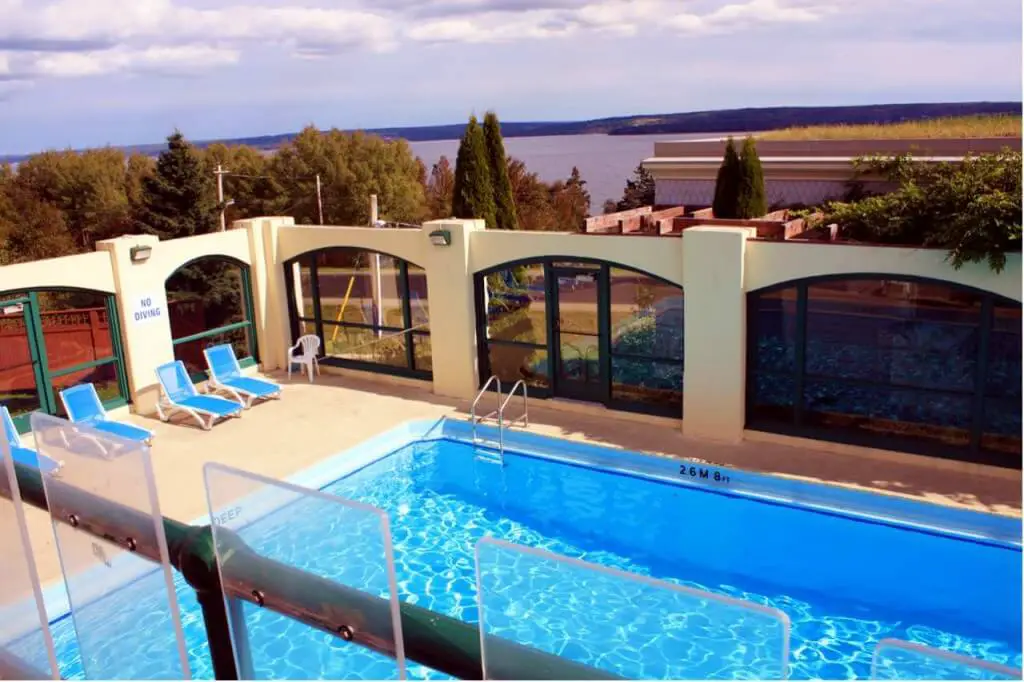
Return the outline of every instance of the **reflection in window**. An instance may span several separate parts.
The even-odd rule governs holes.
[[[547,342],[546,296],[545,289],[544,269],[541,263],[496,271],[486,277],[487,300],[487,323],[486,332],[488,340],[511,341],[542,345]]]
[[[777,422],[824,429],[820,434],[842,433],[862,444],[914,449],[929,444],[967,452],[978,447],[1020,454],[1020,306],[984,294],[935,283],[853,278],[809,283],[751,294],[748,308],[751,351],[748,420],[755,427]],[[982,315],[987,301],[991,301],[991,320]],[[984,336],[988,335],[988,352],[982,353]],[[802,305],[806,312],[803,321],[796,318]]]
[[[168,308],[175,358],[183,362],[194,380],[205,379],[206,363],[203,351],[207,347],[224,343],[231,343],[240,362],[250,364],[256,361],[256,341],[251,313],[252,309],[248,267],[222,258],[208,257],[188,264],[180,268],[168,278],[166,285]]]
[[[609,276],[611,335],[611,396],[613,401],[641,405],[669,414],[678,415],[682,408],[684,333],[684,295],[680,287],[631,270],[610,267]]]
[[[299,335],[322,334],[322,351],[328,360],[340,365],[372,370],[383,368],[429,378],[432,365],[429,340],[430,326],[425,270],[386,254],[340,246],[304,255],[289,264],[288,271],[292,284],[296,329]]]

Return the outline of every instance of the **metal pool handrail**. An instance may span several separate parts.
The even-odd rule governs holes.
[[[211,526],[192,526],[162,516],[170,561],[195,591],[202,613],[216,680],[240,680],[239,667],[247,673],[252,671],[251,653],[243,647],[233,648],[228,618],[241,619],[241,603],[245,600],[356,644],[380,651],[380,640],[374,634],[391,628],[390,601],[331,581],[257,554],[236,535],[229,538],[234,550],[230,558],[232,579],[222,594]],[[23,500],[69,524],[73,516],[76,529],[115,544],[152,562],[160,562],[158,547],[135,540],[152,536],[152,516],[53,479],[61,487],[62,507],[50,511],[39,471],[15,462],[16,475]],[[476,626],[403,601],[400,610],[406,658],[460,679],[482,679],[480,632]],[[492,679],[604,680],[621,679],[613,674],[488,634],[489,672]],[[5,477],[0,476],[0,496],[12,497]],[[230,532],[221,528],[218,535]]]
[[[521,379],[515,383],[507,396],[502,403],[499,409],[502,415],[503,421],[508,424],[514,426],[516,422],[522,421],[524,427],[529,425],[528,416],[528,389],[525,380]],[[521,385],[522,391],[524,411],[522,415],[514,419],[508,420],[504,420],[504,410],[515,395],[517,390]]]

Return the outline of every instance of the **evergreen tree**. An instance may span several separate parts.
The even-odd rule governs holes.
[[[655,204],[655,182],[653,176],[640,163],[634,171],[633,178],[627,181],[622,200],[615,204],[615,211],[605,211],[610,212],[625,211]]]
[[[567,181],[554,183],[551,189],[552,201],[557,218],[558,229],[563,230],[567,228],[576,231],[584,231],[586,218],[588,218],[591,198],[589,192],[586,188],[586,181],[582,179],[579,169],[574,166]]]
[[[508,173],[508,167],[499,120],[492,110],[485,115],[483,130],[491,176],[496,214],[496,225],[498,229],[511,230],[518,229],[518,222],[517,211],[511,184]]]
[[[740,158],[740,167],[737,198],[737,217],[744,219],[758,218],[764,216],[768,211],[768,207],[762,166],[758,155],[753,137],[746,137]]]
[[[437,163],[433,165],[426,187],[426,194],[427,210],[429,219],[441,219],[451,217],[452,213],[452,197],[454,182],[454,173],[447,157],[442,155]]]
[[[457,218],[484,220],[487,228],[496,228],[496,213],[491,176],[484,133],[475,116],[470,117],[459,146],[456,162],[452,209],[453,216]]]
[[[160,154],[154,174],[144,179],[142,186],[142,203],[137,220],[138,229],[142,232],[156,235],[162,239],[170,239],[208,233],[217,230],[219,226],[219,208],[216,202],[214,177],[207,173],[201,157],[177,129],[167,140],[169,148]]]
[[[740,179],[740,159],[736,151],[733,138],[729,136],[726,146],[723,161],[717,173],[713,203],[713,213],[715,218],[738,218],[738,209],[737,205]]]

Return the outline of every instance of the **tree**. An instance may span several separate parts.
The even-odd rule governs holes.
[[[558,230],[558,226],[551,199],[551,186],[541,181],[536,173],[529,172],[522,160],[509,157],[507,165],[510,184],[517,209],[519,228],[523,230],[538,231]]]
[[[439,219],[452,217],[452,205],[454,182],[454,173],[447,157],[442,155],[437,163],[433,165],[426,189],[427,214],[430,219]]]
[[[485,115],[483,130],[487,153],[493,191],[496,214],[495,221],[497,229],[510,230],[518,229],[518,218],[511,183],[508,175],[507,160],[498,118],[494,112],[490,111]]]
[[[999,272],[1005,267],[1007,252],[1021,252],[1022,228],[1022,209],[1021,152],[1005,149],[998,153],[966,157],[961,163],[921,163],[906,155],[894,158],[870,158],[857,160],[857,171],[881,177],[898,186],[894,191],[852,202],[832,202],[826,206],[824,221],[838,223],[841,238],[891,244],[914,245],[944,248],[953,267],[958,269],[966,263],[987,262],[992,271]]]
[[[737,202],[737,218],[748,219],[763,217],[768,211],[763,169],[756,148],[756,144],[753,138],[749,136],[745,139],[740,159],[740,166]]]
[[[316,176],[320,174],[325,224],[368,225],[370,218],[369,195],[377,195],[380,218],[401,222],[417,223],[424,217],[425,197],[419,163],[405,140],[388,140],[361,132],[349,133],[334,129],[323,133],[313,126],[308,126],[279,150],[270,161],[270,173],[284,190],[279,212],[295,216],[297,223],[317,223],[319,219],[316,192]]]
[[[6,264],[30,261],[66,255],[76,252],[74,240],[65,222],[63,213],[56,206],[41,200],[31,191],[15,181],[5,181],[0,189],[0,237],[3,243],[0,252],[0,263]]]
[[[496,211],[485,138],[475,116],[471,116],[463,134],[457,154],[453,192],[452,212],[454,217],[466,219],[483,219],[487,228],[496,228]]]
[[[170,239],[208,233],[217,230],[219,226],[219,208],[216,202],[214,179],[209,175],[200,155],[178,130],[167,138],[168,148],[159,155],[154,175],[144,179],[142,185],[143,198],[137,222],[140,231],[156,235],[162,239]]]
[[[634,171],[632,179],[627,180],[622,199],[614,205],[614,211],[604,211],[607,213],[630,210],[647,206],[653,206],[656,200],[655,183],[653,176],[640,163]]]
[[[236,220],[260,216],[276,215],[285,207],[281,206],[283,190],[276,177],[270,175],[268,158],[255,148],[245,145],[226,145],[216,142],[201,152],[207,174],[212,176],[218,165],[229,172],[223,177],[225,200],[234,202],[225,208],[225,222],[229,225]]]
[[[722,163],[717,173],[713,203],[713,213],[715,218],[738,218],[738,208],[737,204],[739,191],[740,175],[740,159],[736,151],[733,137],[728,137]]]
[[[569,228],[575,231],[583,231],[585,227],[585,219],[589,217],[590,195],[586,188],[586,181],[582,179],[578,168],[574,166],[567,181],[553,183],[551,190],[551,195],[560,230]]]

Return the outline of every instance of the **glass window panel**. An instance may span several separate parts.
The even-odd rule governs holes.
[[[59,397],[59,392],[67,388],[83,383],[92,383],[96,390],[102,402],[106,403],[123,397],[118,380],[118,361],[112,361],[106,364],[93,368],[72,372],[52,379],[53,388],[57,402],[58,416],[65,417],[63,404]]]
[[[424,269],[410,263],[407,265],[408,275],[408,295],[410,303],[411,317],[411,326],[423,331],[430,331],[429,306],[428,302],[426,273]]]
[[[311,320],[298,320],[298,332],[299,336],[312,335],[317,335],[317,330],[315,322]]]
[[[1021,369],[1022,343],[1022,331],[1021,304],[1002,301],[996,301],[993,306],[992,326],[989,345],[988,364],[985,391],[989,395],[1005,398],[1016,397],[1018,414],[1020,413],[1022,376]]]
[[[796,287],[792,287],[773,291],[754,294],[750,300],[751,312],[756,335],[755,369],[773,372],[796,372],[795,360],[798,341],[797,336],[797,301],[798,291]]]
[[[619,358],[613,356],[611,361],[612,367],[612,380],[611,391],[612,399],[636,403],[646,404],[681,410],[682,406],[683,376],[683,366],[678,363],[657,362],[649,360]]]
[[[406,353],[406,333],[387,331],[379,332],[371,329],[348,327],[342,325],[324,324],[324,333],[327,356],[341,359],[399,367],[408,367],[408,359]]]
[[[682,288],[631,270],[619,268],[610,268],[610,309],[612,333],[612,351],[658,357],[682,359],[683,351],[684,298]]]
[[[40,409],[34,370],[26,327],[24,306],[11,304],[0,309],[0,402],[7,406],[12,416],[28,413]]]
[[[174,345],[174,358],[183,362],[190,374],[206,373],[207,365],[203,351],[207,347],[224,343],[229,343],[233,346],[236,356],[240,360],[251,357],[251,345],[250,341],[251,327],[245,327]]]
[[[982,447],[987,450],[1018,455],[1015,466],[1020,464],[1019,457],[1022,451],[1021,443],[1022,425],[1021,403],[1019,399],[1001,400],[989,397],[985,399],[984,412],[984,423],[982,439]]]
[[[167,281],[166,288],[172,338],[179,339],[209,330],[240,322],[245,321],[245,298],[248,293],[243,291],[242,269],[239,265],[222,259],[210,258],[191,263],[177,270]]]
[[[847,280],[817,284],[808,287],[806,369],[812,375],[858,379],[878,383],[971,392],[974,386],[980,327],[981,297],[947,287],[892,280]]]
[[[432,360],[431,337],[426,334],[413,334],[414,354],[415,369],[419,371],[432,371]]]
[[[761,420],[791,422],[795,421],[795,400],[796,380],[793,374],[775,374],[759,373],[754,376],[753,381],[751,402],[748,420],[753,421]]]
[[[546,349],[539,347],[522,346],[496,343],[489,343],[487,350],[490,370],[490,374],[497,376],[503,383],[503,388],[510,388],[517,380],[524,379],[528,385],[536,387],[550,388],[548,355]]]
[[[485,277],[487,292],[487,338],[528,343],[543,344],[547,341],[546,301],[543,265],[538,263],[497,271]]]
[[[598,298],[598,275],[594,273],[570,275],[558,274],[556,281],[558,292],[558,314],[559,328],[562,333],[580,333],[597,334],[599,329]]]
[[[106,305],[109,294],[98,292],[41,292],[37,295],[49,369],[53,371],[113,356],[114,351]]]
[[[600,355],[599,348],[599,338],[595,335],[583,335],[563,333],[559,335],[560,345],[559,350],[561,366],[560,376],[575,380],[598,381],[601,373],[599,362]]]
[[[402,310],[402,292],[400,272],[396,258],[370,251],[348,248],[332,248],[317,254],[317,273],[321,312],[324,322],[339,323],[346,322],[405,329],[404,316]]]
[[[807,378],[804,388],[805,422],[810,425],[844,428],[872,435],[911,437],[930,440],[952,446],[968,446],[971,424],[972,396],[854,384],[836,380],[818,380]]]

